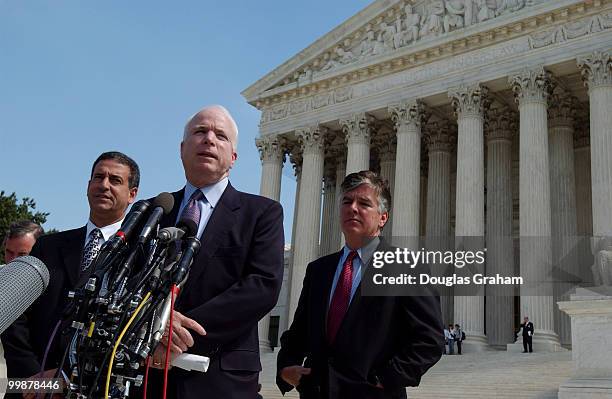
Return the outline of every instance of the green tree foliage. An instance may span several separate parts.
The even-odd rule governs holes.
[[[8,195],[6,195],[4,191],[0,191],[0,244],[3,243],[5,235],[11,223],[20,220],[26,219],[31,220],[41,225],[46,222],[49,213],[36,211],[36,205],[35,200],[27,197],[22,198],[20,204],[15,193]],[[4,263],[4,251],[0,249],[0,264]]]

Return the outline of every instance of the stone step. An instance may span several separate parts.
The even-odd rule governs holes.
[[[559,385],[568,379],[572,369],[571,352],[541,353],[526,354],[490,351],[492,352],[468,353],[463,355],[445,356],[423,376],[420,386],[407,389],[409,398],[420,399],[461,398],[504,399],[557,399]],[[274,384],[275,354],[269,354],[262,357],[264,368],[262,375],[262,396],[266,399],[292,399],[299,397],[294,390],[283,397]]]

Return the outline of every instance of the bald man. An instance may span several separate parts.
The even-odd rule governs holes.
[[[168,398],[193,399],[202,397],[232,399],[258,399],[258,375],[261,370],[257,324],[276,304],[282,282],[284,237],[282,207],[278,202],[259,196],[237,191],[229,181],[229,174],[237,159],[238,129],[230,113],[223,107],[216,105],[207,107],[196,113],[185,126],[180,152],[186,179],[185,187],[174,193],[175,206],[171,213],[162,220],[162,225],[173,226],[180,218],[191,218],[198,226],[197,235],[202,244],[200,252],[194,260],[189,276],[176,302],[173,342],[169,344],[174,355],[185,352],[211,357],[208,372],[186,371],[174,368],[169,372]],[[165,348],[160,344],[153,359],[153,367],[161,368]],[[149,395],[152,399],[161,397],[161,387],[150,384]]]

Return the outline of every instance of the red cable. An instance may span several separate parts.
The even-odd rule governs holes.
[[[143,387],[143,399],[146,399],[147,395],[147,385],[148,381],[149,365],[150,360],[151,356],[149,356],[146,358],[145,369],[145,373]]]
[[[177,286],[173,285],[171,289],[171,304],[169,325],[168,342],[166,353],[164,369],[164,374],[163,393],[162,398],[166,399],[167,387],[167,380],[169,365],[170,354],[170,350],[172,343],[173,324],[174,302],[175,298],[175,294],[177,294],[179,290]]]

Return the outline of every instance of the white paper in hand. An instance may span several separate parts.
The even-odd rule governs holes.
[[[175,358],[172,362],[172,366],[177,367],[189,371],[193,371],[206,372],[209,366],[210,358],[203,356],[192,354],[186,353],[182,353]]]

